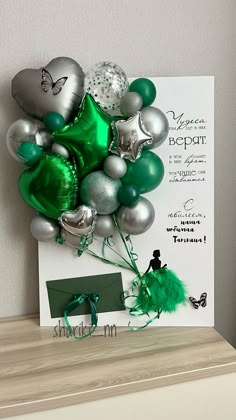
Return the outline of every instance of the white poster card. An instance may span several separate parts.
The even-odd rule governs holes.
[[[157,96],[153,106],[161,109],[166,115],[169,121],[170,129],[168,137],[162,145],[152,151],[162,159],[165,167],[165,176],[159,187],[145,195],[155,207],[156,216],[152,227],[144,234],[132,237],[134,249],[138,256],[137,264],[140,270],[145,273],[154,250],[160,249],[162,265],[166,263],[185,283],[188,297],[193,297],[196,301],[195,305],[188,300],[186,306],[180,306],[175,313],[163,313],[160,318],[151,324],[155,326],[212,326],[214,322],[214,77],[202,77],[167,77],[149,78],[156,84]],[[41,326],[54,326],[60,321],[63,325],[63,318],[51,318],[46,282],[53,280],[121,272],[124,291],[128,289],[134,277],[133,273],[102,262],[84,253],[81,257],[77,257],[71,248],[54,243],[45,243],[39,242],[40,318]],[[131,317],[127,310],[99,313],[99,325],[114,324],[118,326],[126,326],[131,321],[132,326],[145,324],[146,320],[141,317]],[[90,315],[70,316],[71,325],[78,325],[82,322],[89,325]],[[101,246],[94,242],[91,248],[100,254]],[[203,292],[207,294],[206,305],[202,305],[200,298]]]

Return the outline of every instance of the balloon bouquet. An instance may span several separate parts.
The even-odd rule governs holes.
[[[156,96],[156,89],[151,80],[144,78],[135,79],[130,85],[124,72],[118,65],[106,61],[97,63],[84,74],[80,65],[71,58],[61,57],[52,60],[47,66],[37,70],[27,69],[18,73],[12,81],[12,95],[24,111],[36,120],[21,118],[11,125],[7,134],[7,144],[10,154],[18,161],[29,167],[19,177],[19,191],[25,202],[37,211],[31,222],[31,232],[38,241],[54,241],[75,248],[78,256],[86,253],[104,262],[132,270],[135,274],[131,294],[128,292],[122,297],[131,315],[138,316],[154,312],[154,316],[146,322],[144,327],[160,316],[162,311],[174,311],[178,304],[185,302],[185,288],[182,282],[166,267],[144,274],[139,271],[130,235],[144,234],[153,224],[155,213],[152,203],[142,195],[157,188],[164,176],[164,166],[162,161],[152,150],[162,144],[168,135],[168,120],[161,110],[151,106]],[[102,255],[97,254],[89,247],[98,237],[102,237]],[[114,241],[116,231],[127,254],[126,258],[119,253]],[[106,250],[112,251],[119,260],[115,262],[106,256]],[[136,298],[130,307],[126,304],[129,297]]]

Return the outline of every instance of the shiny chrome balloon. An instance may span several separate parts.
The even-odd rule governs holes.
[[[122,98],[120,104],[120,110],[123,116],[128,117],[132,116],[138,111],[142,108],[143,102],[141,95],[136,92],[127,92]]]
[[[95,227],[94,234],[103,237],[109,237],[113,235],[116,229],[116,228],[115,224],[111,215],[99,215],[101,216],[97,216],[96,224]]]
[[[152,136],[143,125],[140,112],[138,111],[135,115],[126,120],[120,120],[112,123],[112,127],[114,132],[114,139],[110,145],[109,150],[113,153],[118,155],[122,158],[128,159],[132,162],[134,162],[140,157],[143,147],[152,143]]]
[[[113,155],[107,157],[104,162],[104,172],[109,176],[112,178],[118,179],[123,177],[125,174],[127,170],[127,166],[125,160],[121,158],[118,156]]]
[[[52,152],[55,153],[56,153],[66,158],[67,159],[68,159],[70,155],[68,149],[62,145],[58,143],[53,143],[52,148]]]
[[[82,182],[80,188],[80,197],[83,203],[91,207],[96,209],[98,214],[111,214],[119,207],[119,203],[117,199],[118,192],[121,185],[120,180],[109,177],[102,171],[95,171],[86,176]]]
[[[78,236],[82,235],[86,236],[92,233],[94,229],[95,225],[96,217],[96,210],[85,205],[80,205],[76,210],[66,211],[62,213],[58,220],[60,224],[64,229],[64,230],[73,235]]]
[[[35,134],[35,141],[37,145],[43,147],[41,148],[46,149],[50,148],[53,141],[53,137],[52,137],[51,133],[44,128],[40,128]]]
[[[150,144],[145,146],[145,149],[153,149],[159,146],[164,142],[168,135],[169,129],[169,125],[168,120],[164,113],[159,109],[151,106],[141,109],[141,117],[143,124],[150,133],[154,141]]]
[[[41,122],[36,120],[31,120],[26,118],[22,118],[15,121],[9,128],[7,132],[7,137],[6,142],[8,150],[12,157],[17,161],[21,162],[20,158],[17,155],[17,151],[20,145],[25,142],[31,142],[39,145],[35,136],[39,129],[41,129],[43,126]]]
[[[121,230],[126,233],[134,235],[138,235],[143,233],[149,229],[153,223],[155,218],[155,211],[153,206],[151,202],[144,197],[140,197],[136,204],[132,207],[128,207],[122,206],[118,209],[116,217]]]
[[[37,214],[32,218],[31,225],[31,232],[32,234],[38,241],[47,242],[55,240],[56,238],[59,234],[59,227],[56,222],[52,221],[51,219],[47,219],[46,217],[39,214]]]

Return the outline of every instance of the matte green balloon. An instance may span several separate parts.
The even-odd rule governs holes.
[[[36,166],[33,167],[24,171],[19,178],[19,191],[26,203],[40,213],[50,218],[57,219],[63,211],[76,208],[78,186],[77,175],[75,167],[66,159],[59,155],[44,155]]]
[[[33,166],[41,159],[42,155],[42,150],[37,144],[30,142],[23,142],[19,147],[17,151],[17,155],[24,164],[28,166]]]
[[[144,107],[151,105],[154,101],[156,97],[156,88],[154,84],[150,79],[144,78],[138,78],[133,81],[130,85],[129,90],[131,92],[137,92],[142,98]]]
[[[125,175],[121,180],[123,184],[130,185],[138,187],[140,193],[146,193],[156,188],[161,182],[164,176],[164,166],[162,161],[157,155],[150,151],[143,151],[141,157],[134,162],[127,161],[127,171]]]
[[[129,207],[135,204],[139,198],[140,194],[138,187],[133,185],[122,185],[118,192],[118,200],[121,204]]]
[[[108,148],[112,140],[112,135],[111,122],[118,119],[109,115],[99,107],[99,106],[89,94],[86,94],[81,105],[78,115],[72,123],[53,133],[53,136],[56,142],[66,147],[69,151],[70,155],[74,157],[78,169],[79,177],[82,178],[89,173],[100,166],[104,160],[108,155]]]
[[[56,112],[51,112],[46,114],[43,120],[44,124],[46,128],[49,132],[52,132],[61,128],[64,127],[65,123],[64,117],[60,114]]]

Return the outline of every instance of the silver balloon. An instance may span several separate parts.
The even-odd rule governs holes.
[[[134,235],[138,235],[143,233],[150,228],[154,221],[155,215],[155,211],[153,206],[151,202],[144,197],[140,197],[136,204],[134,206],[130,207],[121,206],[117,212],[117,220],[120,227],[123,232]]]
[[[94,229],[95,225],[96,217],[96,210],[92,208],[88,207],[84,205],[80,205],[76,210],[69,210],[62,213],[58,220],[61,226],[69,233],[75,236],[86,236],[92,233]]]
[[[144,149],[153,149],[159,146],[164,142],[168,135],[169,129],[169,125],[167,117],[165,115],[160,109],[150,106],[151,107],[146,107],[141,110],[141,118],[143,123],[147,130],[151,133],[153,140],[152,144],[147,145]]]
[[[91,94],[96,102],[100,105],[100,107],[106,110],[113,110],[119,107],[121,98],[124,96],[128,89],[129,84],[125,73],[122,68],[115,64],[111,62],[106,61],[97,63],[89,69],[85,76],[84,84],[85,92]]]
[[[59,234],[59,226],[54,221],[50,220],[43,216],[38,214],[33,217],[31,223],[31,232],[32,234],[38,241],[47,242],[51,241],[56,239],[56,238]]]
[[[77,62],[70,58],[66,57],[57,57],[51,61],[46,66],[39,69],[24,69],[17,74],[12,81],[12,95],[15,99],[20,107],[27,113],[32,116],[42,120],[46,114],[53,111],[61,114],[67,123],[77,112],[84,93],[83,87],[84,75],[82,68]]]
[[[86,176],[82,182],[80,188],[80,196],[83,203],[91,207],[96,209],[98,214],[111,214],[119,207],[119,203],[117,199],[117,195],[121,184],[120,180],[109,177],[102,171],[95,171]]]
[[[56,153],[66,158],[67,159],[68,159],[70,155],[68,149],[62,145],[58,143],[53,143],[52,148],[52,152],[55,153]]]
[[[127,92],[122,98],[120,104],[120,109],[121,113],[126,117],[129,117],[133,115],[142,108],[143,102],[141,95],[140,95],[136,92]]]
[[[115,232],[116,228],[115,224],[113,220],[112,216],[108,215],[101,215],[97,217],[94,233],[96,235],[103,237],[110,237]]]
[[[122,158],[124,158],[134,162],[140,157],[143,147],[152,143],[152,136],[146,129],[143,125],[141,119],[139,110],[136,114],[127,120],[120,120],[112,123],[114,134],[114,139],[110,145],[109,149],[112,153],[117,154]]]
[[[20,145],[25,142],[30,142],[35,143],[39,145],[36,138],[36,134],[38,130],[42,128],[42,122],[35,120],[33,121],[26,118],[22,118],[15,121],[9,128],[7,132],[7,137],[6,142],[8,150],[12,157],[19,162],[23,162],[17,155],[17,151]]]
[[[104,164],[104,172],[109,176],[112,178],[118,179],[123,177],[125,174],[127,170],[127,166],[125,160],[117,156],[113,155],[114,156],[109,156],[105,159]]]
[[[66,245],[72,248],[74,248],[78,250],[84,251],[85,248],[92,243],[93,239],[92,235],[90,235],[86,237],[81,235],[82,236],[76,236],[68,232],[64,229],[62,229],[60,234],[65,244]]]
[[[53,138],[50,132],[49,132],[44,128],[40,128],[35,134],[35,142],[39,147],[40,145],[43,149],[47,149],[50,148],[53,140]]]

